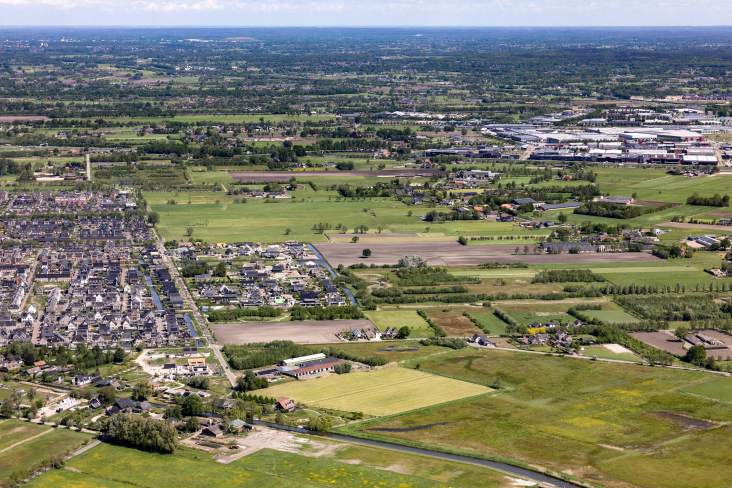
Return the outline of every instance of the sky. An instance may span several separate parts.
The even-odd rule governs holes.
[[[296,26],[349,26],[372,27],[411,26],[417,27],[488,26],[681,26],[732,25],[732,0],[463,0],[371,0],[364,2],[349,0],[272,0],[255,2],[243,0],[0,0],[0,25],[9,26],[203,26],[208,27],[243,26],[259,27]]]

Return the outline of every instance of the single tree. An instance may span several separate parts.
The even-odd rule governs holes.
[[[227,266],[225,262],[221,261],[216,267],[213,274],[216,277],[226,277]]]
[[[561,211],[558,217],[558,221],[563,224],[567,223],[568,217],[562,212]]]
[[[683,341],[689,335],[689,331],[686,327],[682,326],[679,327],[674,330],[674,335],[679,339]]]
[[[184,401],[182,407],[182,411],[185,416],[190,416],[197,415],[203,412],[203,403],[200,397],[196,394],[190,394]]]
[[[357,243],[359,241],[359,237],[357,236],[353,236],[351,240],[352,243]]]
[[[114,403],[116,399],[116,391],[114,387],[110,386],[102,387],[100,391],[99,398],[100,402],[105,405],[110,405]]]
[[[144,401],[153,396],[153,390],[151,385],[147,380],[142,380],[135,384],[133,388],[132,394],[132,398],[139,401]]]
[[[366,248],[368,249],[363,249],[362,254],[364,258],[366,258],[370,257],[372,253],[370,249]]]
[[[408,326],[402,326],[398,331],[400,336],[404,338],[410,337],[409,336],[411,331],[410,330]]]

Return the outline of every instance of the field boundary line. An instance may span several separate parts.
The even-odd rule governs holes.
[[[24,443],[35,439],[46,434],[47,434],[53,430],[54,429],[49,429],[39,434],[29,438],[25,439],[14,444],[8,447],[1,450],[0,449],[0,453],[2,453],[18,446]]]

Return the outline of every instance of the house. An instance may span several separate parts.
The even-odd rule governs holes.
[[[240,419],[236,419],[231,422],[230,426],[240,432],[247,431],[251,431],[253,430],[253,426],[248,424],[244,421]]]
[[[275,409],[281,411],[287,411],[289,412],[295,410],[295,405],[294,401],[288,398],[284,397],[280,397],[275,405]]]
[[[94,398],[90,401],[89,406],[89,408],[92,409],[97,409],[102,407],[100,400],[98,398]]]
[[[484,346],[492,346],[494,345],[486,335],[481,335],[475,334],[471,339],[471,341],[479,345]]]
[[[206,427],[205,426],[202,430],[200,435],[210,437],[219,438],[224,436],[225,432],[222,426],[218,424],[210,426]]]
[[[91,383],[91,377],[87,375],[76,375],[72,380],[72,384],[75,386],[81,386],[86,385]]]
[[[117,408],[120,412],[126,409],[130,409],[134,406],[134,402],[129,398],[118,398],[113,405],[113,407]]]
[[[132,413],[141,414],[146,412],[150,410],[151,406],[150,402],[144,401],[140,401],[139,403],[132,408]]]

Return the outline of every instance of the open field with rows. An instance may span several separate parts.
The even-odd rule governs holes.
[[[538,263],[606,263],[647,262],[661,261],[660,259],[648,253],[596,253],[551,255],[547,254],[516,254],[515,249],[520,244],[510,244],[483,246],[463,246],[456,242],[435,242],[403,243],[369,243],[369,249],[373,252],[367,262],[378,264],[396,264],[399,258],[407,254],[415,253],[425,258],[430,266],[448,266],[471,265],[493,262],[509,263],[518,262],[533,264]],[[318,250],[333,267],[339,264],[348,265],[365,262],[361,255],[362,246],[357,244],[324,243],[317,245]]]
[[[428,408],[405,415],[399,415],[340,429],[353,434],[382,439],[386,438],[416,446],[428,445],[454,452],[472,452],[477,455],[504,456],[573,475],[609,487],[636,486],[656,488],[688,488],[688,479],[695,479],[694,486],[725,486],[732,482],[732,476],[720,452],[731,447],[727,423],[732,413],[732,405],[680,393],[676,389],[704,383],[713,378],[706,373],[644,367],[638,365],[471,349],[423,360],[420,367],[441,373],[483,381],[499,376],[503,383],[516,387],[517,391],[489,396],[451,406]],[[365,428],[405,428],[441,422],[448,424],[410,432],[364,432]],[[687,461],[704,458],[703,465]]]
[[[403,368],[394,367],[375,371],[354,373],[307,380],[290,382],[268,388],[267,394],[274,397],[285,396],[304,404],[346,411],[361,411],[370,415],[384,416],[416,409],[436,404],[492,392],[488,387]]]
[[[686,355],[686,350],[683,346],[683,342],[672,335],[662,332],[634,332],[630,334],[635,338],[653,347],[681,356]]]
[[[262,322],[218,323],[211,323],[210,327],[214,334],[218,344],[232,344],[236,345],[249,343],[266,342],[277,340],[290,340],[297,343],[308,344],[330,342],[339,342],[335,334],[343,332],[351,332],[354,328],[365,329],[373,329],[373,324],[367,320],[325,320],[323,321]]]

